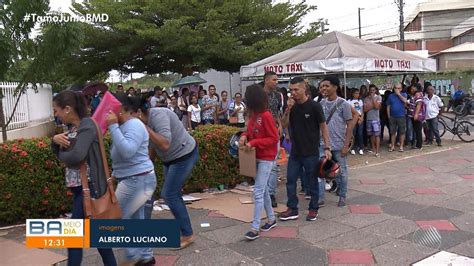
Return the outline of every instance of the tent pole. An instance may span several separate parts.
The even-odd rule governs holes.
[[[344,78],[344,98],[347,99],[347,90],[346,86],[347,88],[346,77],[346,73],[345,71],[343,72]]]

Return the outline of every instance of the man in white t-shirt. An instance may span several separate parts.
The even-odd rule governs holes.
[[[442,108],[444,105],[440,97],[434,94],[434,88],[431,83],[427,83],[427,95],[423,98],[426,106],[426,122],[428,126],[429,130],[428,139],[428,144],[432,144],[433,140],[433,135],[438,145],[438,146],[442,146],[438,127],[438,116],[441,112]]]

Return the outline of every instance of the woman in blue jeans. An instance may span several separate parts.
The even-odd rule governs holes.
[[[85,162],[90,173],[95,173],[89,176],[90,180],[89,185],[92,197],[95,198],[102,196],[106,191],[106,177],[101,160],[96,159],[101,157],[97,135],[96,127],[91,118],[87,116],[87,109],[85,100],[82,94],[71,91],[62,91],[53,98],[53,103],[54,115],[60,119],[63,123],[70,126],[67,132],[55,135],[52,139],[51,147],[53,152],[66,166],[65,172],[66,186],[73,192],[73,200],[72,219],[85,219],[83,204],[83,193],[80,174],[80,165]],[[68,266],[76,266],[81,265],[83,252],[82,248],[68,248]],[[117,265],[112,249],[108,248],[99,248],[98,250],[102,258],[104,265],[111,266]]]
[[[183,124],[173,112],[167,108],[155,108],[147,109],[142,105],[140,117],[143,122],[147,125],[147,130],[150,136],[151,144],[149,151],[150,157],[153,161],[157,155],[163,164],[164,182],[161,193],[161,196],[165,201],[179,224],[181,235],[181,243],[180,248],[185,248],[194,242],[194,236],[189,216],[182,195],[182,190],[186,181],[190,176],[199,156],[197,143],[184,127]]]
[[[268,180],[274,164],[274,160],[277,153],[277,144],[279,140],[277,129],[272,115],[268,108],[268,97],[262,86],[256,84],[247,87],[245,97],[250,115],[246,132],[243,133],[239,141],[239,146],[243,147],[248,150],[255,148],[257,163],[256,167],[257,173],[253,189],[254,207],[254,214],[250,232],[246,233],[245,237],[250,240],[256,240],[259,236],[259,231],[268,231],[276,226],[276,219],[273,210],[269,190]],[[264,208],[269,221],[260,228],[261,218],[261,213]]]
[[[112,144],[110,152],[112,161],[113,175],[117,179],[118,183],[116,191],[116,195],[122,211],[122,219],[145,219],[145,203],[150,200],[155,190],[157,183],[153,164],[148,155],[149,137],[145,126],[138,118],[138,112],[141,103],[141,99],[136,97],[127,97],[122,103],[121,109],[117,115],[111,112],[107,115],[107,121],[112,140]],[[126,253],[127,263],[135,265],[155,265],[155,260],[151,248],[125,248]]]

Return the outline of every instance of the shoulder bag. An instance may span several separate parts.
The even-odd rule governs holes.
[[[83,196],[84,212],[85,218],[102,219],[121,219],[121,211],[120,206],[115,194],[113,184],[113,180],[110,175],[105,152],[102,135],[100,133],[97,123],[93,120],[96,127],[96,132],[99,142],[99,147],[103,166],[106,178],[107,178],[107,189],[105,193],[100,197],[95,199],[91,198],[90,191],[88,183],[86,162],[82,163],[80,168],[81,180],[83,192]]]

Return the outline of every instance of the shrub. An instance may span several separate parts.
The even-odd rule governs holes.
[[[49,137],[39,139],[17,140],[0,145],[0,226],[22,221],[28,218],[53,218],[70,211],[72,203],[72,195],[65,186],[64,175],[64,165],[59,162],[51,151]],[[226,126],[214,125],[198,127],[192,134],[199,146],[200,158],[185,186],[185,192],[195,192],[222,184],[231,187],[247,179],[239,175],[238,161],[228,154],[228,142],[232,134],[238,132],[236,128]],[[155,193],[158,198],[163,179],[163,173],[161,164],[158,159],[155,163],[158,185]],[[106,135],[105,142],[106,150],[109,150],[110,138]]]

